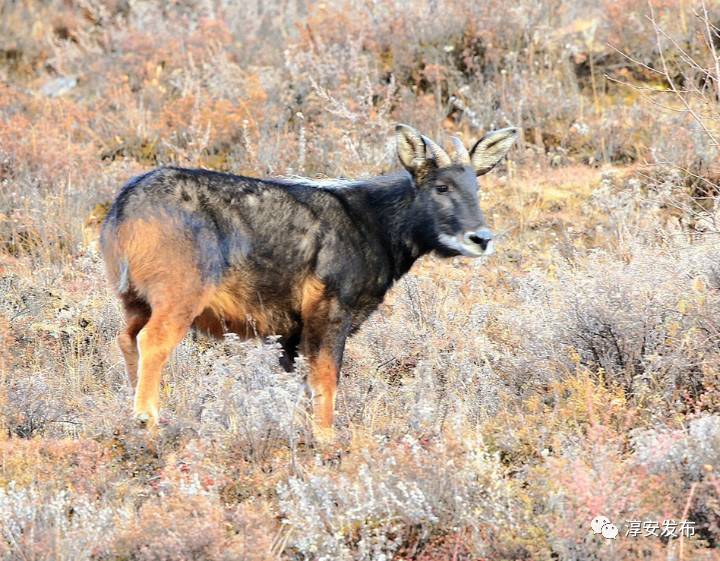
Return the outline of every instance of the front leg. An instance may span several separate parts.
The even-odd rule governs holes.
[[[311,393],[314,424],[321,430],[332,430],[338,377],[341,363],[326,349],[320,349],[315,357],[311,358],[309,362],[309,373],[307,382]]]
[[[336,390],[343,354],[345,342],[350,330],[351,314],[339,302],[335,296],[328,295],[323,284],[316,279],[306,285],[303,295],[302,317],[303,321],[303,328],[301,340],[301,351],[307,359],[309,364],[308,386],[311,392],[314,421],[321,435],[331,436],[332,432]]]

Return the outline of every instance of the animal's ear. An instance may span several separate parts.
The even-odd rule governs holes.
[[[416,175],[427,166],[427,158],[426,147],[421,134],[412,127],[402,124],[398,124],[395,128],[396,133],[397,151],[399,159],[402,164],[411,174]]]
[[[507,153],[517,138],[519,131],[516,127],[511,127],[490,132],[477,142],[470,152],[470,160],[478,176],[483,175],[491,170]]]

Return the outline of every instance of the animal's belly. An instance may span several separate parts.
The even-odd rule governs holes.
[[[193,328],[213,336],[221,337],[226,333],[235,333],[242,338],[263,337],[271,335],[282,335],[286,336],[296,331],[299,324],[299,314],[295,312],[292,300],[285,298],[269,298],[265,301],[250,290],[239,290],[236,285],[233,289],[221,288],[216,292],[208,305],[193,323]]]

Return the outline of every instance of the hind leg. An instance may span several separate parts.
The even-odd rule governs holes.
[[[159,416],[159,393],[162,370],[174,348],[179,344],[189,329],[193,321],[202,309],[197,302],[202,299],[196,297],[186,299],[195,304],[181,304],[160,306],[154,305],[152,309],[152,315],[147,323],[140,331],[137,337],[139,356],[138,376],[134,402],[134,410],[135,418],[143,424],[157,424]]]
[[[172,351],[182,339],[197,316],[202,312],[214,287],[204,276],[204,272],[210,273],[213,278],[220,274],[220,253],[215,230],[203,228],[191,231],[183,216],[172,216],[164,213],[161,206],[155,216],[144,218],[127,218],[116,228],[115,256],[111,250],[108,259],[124,258],[127,282],[120,282],[120,288],[129,288],[146,302],[151,312],[149,318],[136,335],[138,356],[133,353],[131,332],[121,339],[121,345],[128,351],[130,371],[134,360],[138,366],[134,400],[135,417],[144,423],[156,423],[159,416],[159,393],[161,372]]]
[[[138,300],[123,300],[126,323],[125,329],[117,337],[118,344],[123,354],[126,368],[126,372],[130,386],[134,392],[137,382],[137,372],[139,355],[137,347],[137,335],[149,320],[151,313],[149,306],[145,302]]]

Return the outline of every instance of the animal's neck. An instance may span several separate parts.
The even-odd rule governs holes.
[[[417,259],[430,251],[426,233],[428,229],[427,218],[417,200],[417,189],[407,173],[384,176],[363,187],[364,196],[370,211],[376,218],[377,232],[386,251],[392,267],[394,281],[407,273]]]

